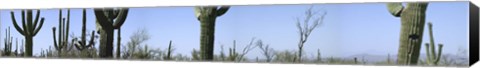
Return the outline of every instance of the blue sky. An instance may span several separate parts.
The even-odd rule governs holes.
[[[328,12],[323,25],[313,31],[308,41],[305,45],[307,56],[313,55],[317,49],[321,50],[323,56],[347,56],[365,53],[379,55],[396,54],[398,49],[400,26],[400,18],[396,18],[389,14],[384,3],[353,3],[351,4],[315,4],[314,10],[318,10],[323,9]],[[241,48],[248,44],[251,38],[255,37],[264,41],[264,43],[268,44],[276,50],[296,50],[297,45],[299,38],[295,24],[295,17],[301,17],[304,11],[312,5],[261,5],[239,6],[232,6],[230,10],[224,15],[217,18],[215,38],[215,50],[217,55],[220,50],[220,45],[224,45],[225,48],[231,47],[233,39],[237,41],[237,48]],[[163,49],[167,48],[169,40],[173,40],[173,44],[176,49],[175,53],[181,53],[189,56],[192,49],[199,49],[199,44],[200,24],[194,16],[193,7],[147,7],[143,8],[131,8],[127,19],[122,27],[122,43],[126,44],[132,34],[136,29],[147,28],[152,38],[146,43],[151,47],[159,48]],[[444,53],[456,54],[458,48],[468,49],[467,39],[468,21],[468,2],[432,2],[428,5],[426,20],[432,22],[434,27],[435,42],[444,44]],[[41,16],[46,18],[44,25],[40,32],[34,38],[34,54],[38,55],[41,49],[46,49],[53,44],[51,28],[58,25],[58,9],[42,9]],[[71,34],[80,35],[81,31],[81,9],[71,9]],[[2,33],[8,25],[11,26],[12,36],[20,39],[24,39],[13,27],[11,22],[9,10],[2,10],[0,14],[2,26]],[[93,11],[90,8],[87,12],[87,30],[95,30],[95,22]],[[246,55],[251,58],[258,57],[263,58],[258,48]],[[428,36],[425,29],[423,44],[429,41]],[[20,10],[15,10],[17,21],[20,21]],[[2,40],[4,37],[4,32],[2,35]],[[63,15],[66,15],[66,9]],[[422,53],[425,53],[422,47]]]

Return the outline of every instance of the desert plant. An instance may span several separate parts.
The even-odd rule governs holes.
[[[200,56],[201,58],[200,53],[198,50],[194,49],[193,49],[191,53],[192,59],[192,60],[196,61],[201,60]]]
[[[388,10],[394,17],[399,17],[401,18],[400,47],[399,45],[397,64],[404,65],[416,65],[418,61],[420,51],[421,47],[421,43],[422,41],[424,28],[425,22],[425,16],[428,3],[418,2],[414,3],[408,3],[404,9],[404,6],[400,3],[389,3],[387,4]]]
[[[439,45],[438,53],[436,53],[435,48],[435,46],[433,34],[432,23],[430,22],[428,23],[429,29],[428,27],[429,31],[430,39],[430,44],[428,43],[425,44],[426,51],[427,55],[426,62],[428,65],[438,65],[439,62],[441,57],[442,53],[443,44],[439,44],[438,47]],[[430,45],[431,44],[433,45]]]
[[[131,55],[133,55],[132,58],[135,59],[149,59],[153,56],[151,55],[152,51],[148,48],[148,45],[144,45],[143,49],[141,46],[140,48],[139,46],[138,51],[135,52]]]
[[[120,52],[121,47],[120,49],[121,43],[121,28],[116,29],[118,30],[117,33],[118,34],[117,37],[117,43],[116,56],[117,57],[119,58],[121,53],[120,54],[121,50]]]
[[[234,39],[233,44],[233,48],[230,48],[229,51],[229,55],[228,57],[229,61],[237,61],[237,62],[246,60],[245,55],[247,54],[252,50],[258,46],[253,45],[253,43],[255,39],[256,38],[252,38],[250,42],[243,48],[241,52],[237,52],[236,49],[236,42]]]
[[[299,18],[296,18],[296,26],[299,32],[298,32],[300,37],[299,41],[297,47],[298,45],[298,55],[296,59],[293,60],[296,62],[302,62],[302,60],[304,44],[307,42],[308,38],[314,29],[318,27],[319,25],[323,24],[323,21],[326,14],[326,12],[323,13],[325,14],[320,14],[318,18],[313,16],[317,16],[317,13],[319,13],[319,11],[315,11],[311,9],[314,7],[311,7],[305,11],[305,19],[303,21],[303,26],[300,24],[302,23]],[[313,23],[314,24],[309,24],[309,23]],[[312,20],[314,21],[311,21]]]
[[[26,41],[25,44],[25,50],[26,48],[25,55],[27,57],[32,57],[33,47],[33,39],[34,37],[40,30],[41,29],[44,22],[44,18],[42,17],[39,22],[40,10],[37,11],[36,16],[34,21],[33,18],[33,10],[26,10],[22,10],[22,28],[17,24],[14,13],[15,12],[11,11],[11,16],[12,22],[15,28],[20,34],[24,36]],[[25,15],[25,11],[26,11],[27,15]],[[27,20],[24,19],[26,18]],[[38,24],[39,23],[41,24]]]
[[[124,57],[125,58],[135,58],[140,59],[151,58],[149,57],[151,56],[146,54],[150,54],[152,51],[148,49],[147,44],[146,46],[146,43],[144,47],[141,47],[142,44],[150,39],[150,36],[147,30],[145,29],[139,29],[130,36],[130,41],[128,41],[126,45],[127,45],[127,47],[125,51],[127,52]]]
[[[239,55],[237,51],[236,53],[236,42],[234,39],[233,43],[233,47],[231,48],[229,48],[229,52],[228,55],[229,53],[228,57],[228,61],[236,61]]]
[[[119,29],[125,21],[127,17],[128,13],[128,8],[121,8],[115,9],[111,8],[113,9],[94,9],[95,17],[96,15],[97,25],[97,30],[100,34],[100,51],[99,56],[102,58],[112,58],[113,56],[113,43],[114,39],[113,35],[114,29]]]
[[[224,45],[221,45],[221,48],[219,58],[221,61],[225,61],[227,56],[225,54],[224,49]]]
[[[272,60],[275,56],[275,54],[274,56],[275,52],[273,48],[270,48],[268,44],[264,44],[262,40],[258,40],[256,43],[257,47],[259,47],[262,52],[263,56],[266,58],[266,62],[271,62]]]
[[[294,60],[297,54],[296,52],[287,50],[283,50],[285,51],[280,51],[275,53],[276,58],[275,56],[274,58],[274,62],[294,62]]]
[[[11,56],[12,52],[12,41],[13,37],[10,36],[10,27],[8,27],[8,31],[6,28],[5,35],[4,43],[4,47],[3,51],[2,56]]]
[[[164,60],[171,60],[172,58],[172,56],[171,55],[174,49],[172,47],[172,41],[170,39],[169,45],[167,50],[167,54],[164,58]]]
[[[54,47],[57,51],[59,57],[61,57],[61,53],[64,48],[67,47],[68,43],[69,44],[68,40],[69,41],[68,37],[69,33],[70,23],[70,9],[67,10],[67,20],[65,20],[65,18],[62,18],[62,11],[60,8],[59,13],[59,17],[58,22],[59,20],[59,26],[58,39],[55,38],[57,37],[56,32],[56,27],[54,27],[52,28],[54,44]],[[66,26],[65,24],[66,22]],[[58,40],[58,43],[57,41]]]
[[[358,64],[358,62],[357,57],[354,57],[354,64]]]
[[[324,63],[323,62],[321,55],[320,49],[317,49],[317,55],[316,62]]]
[[[228,11],[230,7],[228,6],[223,6],[219,8],[216,7],[218,6],[198,6],[200,7],[195,7],[195,15],[200,22],[201,26],[200,46],[200,50],[201,60],[207,61],[211,61],[213,60],[214,52],[214,38],[215,26],[216,18],[223,15]]]
[[[74,46],[75,44],[76,49],[82,51],[89,48],[93,47],[95,43],[95,34],[94,32],[96,31],[92,31],[91,33],[90,40],[87,42],[89,43],[87,43],[86,26],[87,26],[86,23],[87,18],[86,17],[86,9],[83,9],[82,16],[82,29],[81,40],[79,41],[78,42],[76,38],[74,39],[75,43]]]

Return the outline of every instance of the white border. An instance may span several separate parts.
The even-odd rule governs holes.
[[[415,66],[417,67],[403,66],[375,66],[371,65],[367,66],[361,65],[325,65],[303,64],[277,64],[255,63],[231,63],[209,62],[185,62],[163,61],[143,61],[137,60],[133,61],[121,60],[91,60],[69,59],[43,59],[21,58],[0,58],[0,63],[2,67],[9,68],[14,68],[18,67],[23,68],[28,68],[32,67],[39,68],[143,68],[147,67],[164,68],[253,68],[308,68],[317,68],[321,67],[332,68],[424,68],[426,67],[421,67]],[[436,67],[430,67],[433,68],[438,68]],[[443,67],[437,67],[440,68],[445,68]]]
[[[424,1],[467,1],[465,0],[140,0],[142,1],[136,0],[1,0],[0,3],[0,8],[3,9],[16,9],[20,8],[27,9],[50,8],[69,8],[92,7],[134,7],[157,6],[184,6],[205,5],[245,5],[268,4],[291,4],[314,3],[353,3],[376,2],[401,2]]]
[[[130,61],[108,60],[89,60],[67,59],[42,59],[20,58],[6,58],[2,57],[4,58],[0,58],[0,66],[3,68],[18,68],[16,67],[25,68],[65,68],[92,68],[90,67],[98,68],[137,68],[144,67],[167,68],[177,67],[184,68],[201,68],[205,67],[212,68],[248,68],[252,67],[257,68],[317,68],[321,67],[332,68],[330,67],[339,68],[404,68],[407,66],[372,66],[350,65],[316,65],[294,64],[270,64],[248,63],[221,63],[199,62],[182,62],[160,61]],[[246,5],[269,4],[290,4],[313,3],[353,3],[376,2],[401,2],[424,1],[467,1],[465,0],[0,0],[0,9],[29,9],[62,8],[84,8],[113,7],[141,7],[148,6],[146,7],[157,6],[178,6],[213,5]],[[471,1],[478,5],[480,1],[478,0]],[[479,65],[474,65],[473,68],[480,68]]]

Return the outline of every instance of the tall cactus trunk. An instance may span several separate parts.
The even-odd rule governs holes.
[[[4,43],[4,51],[3,55],[6,56],[10,56],[12,52],[11,53],[12,45],[12,41],[13,37],[10,36],[10,27],[8,27],[8,31],[6,28],[5,34],[6,38],[5,36]]]
[[[172,41],[170,40],[167,52],[167,55],[165,60],[172,60],[171,56],[172,50]]]
[[[397,17],[401,17],[401,25],[400,40],[400,44],[399,48],[398,55],[397,63],[401,65],[417,65],[418,60],[421,47],[421,43],[422,41],[424,28],[425,22],[425,16],[428,3],[408,3],[406,8],[403,8],[402,4],[400,3],[389,3],[388,6],[389,10],[392,14],[393,15]]]
[[[426,43],[428,44],[425,44],[426,51],[427,55],[426,62],[428,65],[438,65],[438,63],[440,60],[442,52],[443,44],[439,44],[438,47],[439,45],[438,53],[436,53],[435,48],[434,38],[433,33],[432,24],[430,21],[428,24],[429,28],[430,44]]]
[[[214,46],[214,40],[215,24],[215,19],[217,18],[210,18],[206,17],[206,18],[201,19],[201,39],[200,37],[201,45],[200,51],[201,53],[202,59],[211,60],[213,60]]]
[[[218,8],[215,6],[202,6],[198,7],[195,7],[195,15],[200,22],[201,26],[200,45],[200,58],[205,61],[212,61],[214,57],[214,40],[215,24],[216,18],[223,15],[224,14],[228,11],[230,7],[228,6],[223,6],[219,8]]]
[[[58,20],[59,22],[59,26],[58,39],[56,39],[57,35],[56,34],[56,27],[53,27],[52,30],[55,50],[57,50],[58,57],[62,57],[62,53],[63,49],[65,49],[67,46],[69,42],[68,41],[69,39],[68,34],[69,36],[70,16],[70,9],[68,9],[67,13],[67,17],[66,19],[62,17],[62,10],[59,10],[59,16]]]
[[[25,56],[28,57],[32,57],[33,47],[33,37],[39,32],[42,27],[44,22],[44,18],[42,17],[40,20],[40,11],[38,10],[35,17],[33,15],[33,10],[26,10],[22,10],[22,28],[18,25],[13,11],[11,11],[11,15],[12,23],[17,31],[22,35],[24,36],[26,41],[25,44],[25,50],[26,48]],[[25,16],[25,11],[26,11],[26,15]]]
[[[95,14],[97,22],[96,22],[98,30],[100,34],[100,57],[103,58],[113,58],[113,49],[114,33],[114,29],[118,29],[122,26],[126,19],[128,14],[128,8],[121,8],[117,9],[94,9]]]
[[[93,40],[95,40],[94,36],[95,38],[95,31],[92,31],[91,36],[89,41],[86,40],[87,38],[86,32],[87,34],[86,27],[87,26],[86,23],[87,20],[86,15],[86,9],[83,9],[82,14],[82,28],[81,39],[80,41],[76,41],[76,39],[74,39],[75,43],[74,46],[78,49],[76,50],[84,51],[86,49],[93,47],[93,46],[95,43],[95,41]]]
[[[114,33],[112,28],[102,28],[100,31],[99,29],[100,33],[100,55],[98,56],[105,58],[112,58],[113,56],[113,43]]]
[[[25,50],[26,48],[24,55],[27,57],[31,57],[33,53],[32,54],[33,50],[33,45],[32,47],[33,43],[33,40],[31,36],[25,36],[25,41],[26,39],[25,44]]]
[[[121,50],[120,52],[121,47],[120,49],[121,45],[121,29],[119,28],[118,30],[117,41],[118,39],[117,43],[116,56],[118,58],[120,58],[120,55],[121,53],[120,54]]]

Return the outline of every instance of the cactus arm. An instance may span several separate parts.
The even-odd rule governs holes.
[[[86,16],[86,9],[83,9],[82,12],[82,26],[83,24],[82,29],[82,35],[81,39],[83,40],[81,40],[82,42],[79,44],[84,45],[87,43],[83,41],[87,41],[86,40],[86,36],[85,38],[86,32],[86,19],[87,21]]]
[[[17,31],[22,35],[25,35],[24,31],[23,33],[24,30],[23,29],[18,26],[20,25],[18,25],[14,15],[14,13],[12,10],[10,13],[11,15],[12,23]]]
[[[32,36],[35,36],[40,30],[43,26],[44,20],[43,16],[40,21],[40,25],[36,28]]]
[[[396,17],[400,17],[401,14],[404,8],[404,6],[402,6],[402,3],[388,3],[387,6],[388,10],[390,13],[391,14]]]
[[[195,7],[195,9],[194,7],[195,15],[197,18],[197,20],[200,20],[200,16],[203,10],[202,7]]]
[[[98,22],[100,26],[103,27],[107,27],[108,29],[107,25],[108,27],[108,23],[102,23],[105,22],[112,22],[110,21],[109,21],[107,17],[106,18],[104,11],[103,13],[102,9],[94,9],[95,16],[97,19],[96,18],[97,22],[97,24]]]
[[[34,26],[37,26],[38,25],[37,21],[38,23],[40,16],[39,18],[40,14],[40,11],[38,10],[36,14],[35,21],[34,22]]]
[[[114,27],[114,29],[119,29],[124,23],[127,17],[129,9],[127,8],[123,8],[119,10],[121,11],[118,12],[118,16],[120,17],[115,17],[118,19],[115,19],[115,21],[113,25]]]
[[[117,33],[118,31],[117,40],[117,45],[116,54],[117,58],[120,58],[120,54],[121,44],[121,30],[119,27],[118,29]]]
[[[66,27],[66,32],[65,33],[67,34],[64,35],[66,39],[63,41],[67,42],[65,44],[66,46],[68,44],[69,36],[68,38],[69,32],[69,30],[70,26],[69,28],[70,24],[70,9],[68,9],[67,12],[67,20],[66,24],[67,22]]]
[[[32,10],[27,10],[27,25],[29,28],[29,30],[34,30],[35,28],[33,26],[33,22],[32,24],[33,21],[32,16],[33,18],[32,14],[33,16]],[[32,31],[28,31],[26,32],[30,32]],[[31,32],[30,34],[32,34]]]
[[[22,10],[22,14],[21,12],[22,18],[22,24],[24,31],[22,31],[26,33],[26,35],[30,35],[30,31],[29,33],[30,29],[30,27],[29,29],[28,24],[25,23],[27,23],[25,19],[26,17],[25,18],[26,14],[25,16],[25,10]]]
[[[427,57],[426,62],[428,64],[432,63],[427,60],[431,60],[431,57],[428,55],[432,55],[430,53],[430,47],[429,49],[430,44],[426,43],[425,46],[426,51],[425,52],[427,53]]]
[[[224,14],[229,10],[230,6],[223,6],[218,9],[216,14],[218,14],[216,16],[218,17],[223,15]]]
[[[58,50],[59,49],[56,39],[56,28],[54,26],[52,29],[53,37],[55,50],[56,48]]]
[[[437,58],[435,59],[435,63],[438,63],[440,60],[442,52],[443,44],[439,44],[439,51],[437,55]]]
[[[92,35],[90,39],[89,44],[85,47],[90,47],[94,45],[95,44],[94,39],[95,35],[95,31],[92,31],[91,35]]]
[[[434,40],[433,31],[432,27],[433,27],[431,22],[428,23],[429,28],[430,42],[431,45],[432,43],[432,46],[430,46],[432,50],[431,49],[432,61],[435,57],[433,56],[437,56],[434,54],[436,54],[435,52],[435,48],[434,44],[435,46]]]
[[[104,14],[105,12],[105,17],[106,15],[109,20],[113,20],[115,17],[114,13],[112,12],[115,11],[113,8],[108,8],[110,9],[103,9],[104,12],[105,10]]]
[[[78,50],[82,50],[84,48],[81,47],[81,43],[80,45],[78,44],[74,44],[75,48]]]

